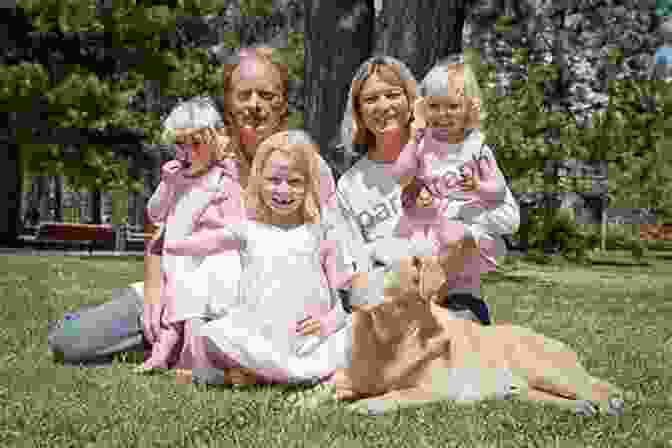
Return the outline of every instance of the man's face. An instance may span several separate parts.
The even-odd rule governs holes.
[[[233,120],[233,126],[239,130],[249,126],[256,131],[256,141],[259,142],[276,132],[287,110],[287,100],[282,91],[280,75],[276,69],[271,65],[253,57],[244,58],[232,74],[231,87],[227,96],[227,105]]]

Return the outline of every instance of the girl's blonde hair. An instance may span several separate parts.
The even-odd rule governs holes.
[[[450,93],[460,92],[463,96],[468,113],[466,128],[480,128],[481,122],[483,115],[481,111],[482,97],[476,76],[470,64],[463,62],[449,62],[444,60],[435,65],[427,74],[420,85],[419,92],[420,96],[424,97],[435,96],[446,96]]]
[[[353,145],[364,145],[369,146],[375,144],[375,136],[365,127],[360,111],[359,97],[364,83],[374,74],[383,81],[393,86],[402,88],[411,108],[416,98],[417,84],[410,72],[401,62],[387,56],[376,56],[363,63],[353,79],[348,100],[350,104],[346,104],[346,114],[351,113],[350,123],[344,123],[344,132],[343,139],[351,138]]]
[[[271,222],[271,210],[266,205],[261,197],[263,185],[263,171],[269,158],[274,152],[279,151],[289,156],[303,173],[306,179],[306,192],[302,211],[304,219],[304,223],[319,224],[321,215],[320,200],[320,182],[319,153],[317,145],[306,132],[299,130],[289,130],[276,133],[262,142],[257,149],[252,165],[245,195],[247,207],[252,211],[255,219],[261,222]]]

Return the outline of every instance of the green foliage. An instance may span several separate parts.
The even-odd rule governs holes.
[[[288,120],[288,125],[290,129],[302,129],[304,126],[304,117],[303,113],[296,111],[298,112],[292,112],[289,117]]]
[[[249,17],[254,16],[268,16],[272,15],[273,11],[273,4],[272,0],[240,0],[239,4],[242,14]]]
[[[183,0],[176,2],[142,2],[134,0],[115,1],[109,14],[97,15],[97,0],[52,0],[42,1],[20,0],[17,5],[30,17],[38,32],[84,33],[103,30],[110,38],[112,46],[136,51],[141,62],[110,78],[104,78],[67,59],[60,64],[65,76],[58,79],[50,78],[48,68],[32,61],[10,66],[0,65],[0,104],[3,112],[13,112],[10,124],[21,147],[21,166],[31,173],[64,173],[74,185],[81,187],[137,189],[137,180],[127,178],[127,161],[117,160],[111,148],[99,145],[83,148],[83,161],[63,158],[59,145],[40,145],[32,142],[33,129],[21,125],[25,123],[45,123],[45,128],[134,129],[144,131],[149,142],[157,142],[160,135],[160,118],[156,112],[133,112],[128,106],[131,98],[141,93],[150,79],[160,85],[160,94],[184,97],[207,94],[221,90],[221,70],[209,63],[207,53],[201,49],[168,49],[160,45],[160,36],[176,32],[176,17],[212,15],[222,11],[228,2],[217,0]],[[36,108],[36,103],[47,107]]]
[[[303,80],[304,78],[305,55],[304,40],[304,33],[294,32],[290,32],[288,38],[288,43],[287,47],[277,49],[277,56],[274,55],[280,63],[285,64],[289,69],[290,79],[296,79]]]
[[[672,183],[672,168],[670,150],[672,139],[672,87],[669,83],[633,80],[612,81],[609,87],[610,104],[607,110],[594,114],[592,126],[586,129],[578,128],[575,116],[569,111],[549,111],[544,105],[544,83],[558,78],[558,69],[552,65],[528,65],[529,55],[526,49],[514,49],[512,61],[525,73],[522,79],[512,81],[510,94],[498,96],[495,90],[495,68],[480,63],[478,50],[468,49],[465,54],[475,68],[477,77],[484,93],[483,109],[486,113],[483,125],[486,143],[496,149],[498,162],[511,181],[513,191],[584,191],[590,188],[590,180],[577,178],[569,179],[546,178],[542,171],[547,160],[575,159],[580,160],[608,160],[609,192],[610,201],[624,203],[629,207],[653,208],[660,217],[672,216],[672,197],[669,193],[669,187]],[[610,48],[609,53],[610,64],[622,62],[623,52],[618,48]],[[559,129],[559,140],[549,144],[544,136],[551,129]],[[510,25],[508,18],[502,18],[498,24],[504,27]],[[655,102],[655,109],[645,107],[646,102]]]

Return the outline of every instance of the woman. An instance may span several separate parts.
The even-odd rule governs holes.
[[[164,304],[161,300],[162,291],[161,252],[163,242],[160,228],[146,248],[144,284],[138,283],[114,292],[112,301],[68,314],[58,322],[51,325],[48,338],[50,347],[57,359],[72,363],[78,363],[105,359],[117,353],[134,350],[141,350],[154,343],[161,327],[161,319]],[[246,175],[257,147],[267,136],[287,128],[288,108],[287,100],[289,84],[287,68],[271,59],[273,51],[267,48],[257,48],[240,51],[224,68],[224,118],[232,145],[239,145],[241,156],[241,186],[246,187]],[[324,204],[335,210],[335,183],[330,169],[322,158],[320,162],[321,174],[320,195]],[[198,350],[192,346],[194,330],[188,327],[185,331],[185,340],[175,365],[187,369],[192,364],[194,355]],[[184,139],[189,137],[188,131],[175,136]]]
[[[348,251],[357,271],[370,273],[372,284],[382,285],[381,269],[375,265],[370,256],[373,244],[377,240],[386,239],[392,236],[402,214],[401,199],[401,186],[390,174],[390,169],[399,156],[403,147],[409,141],[412,119],[412,107],[416,100],[416,82],[410,71],[402,62],[387,56],[376,56],[364,62],[357,71],[352,82],[342,124],[342,141],[348,152],[364,155],[339,179],[336,194],[350,231]],[[484,212],[481,218],[496,225],[501,222],[511,222],[515,224],[508,233],[515,232],[519,219],[517,207],[506,207]],[[497,240],[497,251],[500,256],[505,252],[504,242]],[[465,310],[464,315],[477,320],[475,315]],[[383,297],[381,292],[370,297]]]

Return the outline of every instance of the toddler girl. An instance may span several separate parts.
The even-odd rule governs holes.
[[[485,324],[490,324],[489,313],[480,293],[480,273],[494,268],[494,255],[503,251],[503,242],[497,235],[512,233],[518,225],[518,207],[495,160],[493,153],[483,142],[483,137],[477,129],[480,125],[480,94],[475,77],[468,64],[441,62],[430,71],[420,85],[420,97],[414,106],[414,118],[411,141],[405,146],[390,172],[399,179],[412,179],[401,196],[405,215],[396,228],[397,235],[409,238],[421,235],[434,239],[438,250],[451,252],[448,270],[453,273],[447,284],[445,306],[456,311],[469,309]],[[502,213],[488,214],[486,209],[501,209]]]
[[[292,130],[274,134],[261,144],[254,158],[245,196],[249,219],[244,222],[225,224],[217,230],[208,229],[183,239],[166,238],[165,252],[175,255],[200,256],[234,240],[241,244],[242,270],[239,293],[240,305],[231,309],[228,314],[202,327],[201,334],[209,339],[218,350],[234,360],[243,368],[253,372],[260,381],[287,382],[319,380],[344,362],[348,340],[346,331],[338,331],[346,324],[346,315],[335,291],[349,281],[349,276],[339,269],[336,243],[325,239],[326,230],[321,221],[319,159],[316,146],[305,132]],[[230,383],[238,373],[233,369],[219,377],[219,382]],[[196,378],[199,370],[195,368],[193,373]]]
[[[221,216],[227,216],[231,219],[241,219],[243,214],[240,194],[225,195],[222,191],[237,192],[237,169],[233,154],[226,153],[227,137],[220,135],[215,129],[221,126],[221,116],[213,104],[206,98],[196,98],[180,105],[174,109],[164,123],[164,137],[176,145],[176,160],[169,161],[162,168],[162,181],[148,203],[147,211],[151,221],[164,223],[165,229],[164,238],[173,240],[187,236],[199,227],[210,227],[220,225],[222,220],[212,220],[212,207],[222,210]],[[185,320],[197,316],[181,307],[183,290],[190,288],[184,281],[195,272],[202,260],[198,257],[176,257],[164,254],[162,261],[164,285],[161,301],[166,305],[166,314],[162,319],[162,329],[157,342],[153,345],[151,356],[138,368],[142,373],[167,366],[180,338]],[[222,269],[234,269],[240,260],[229,258],[229,262],[223,261]]]

